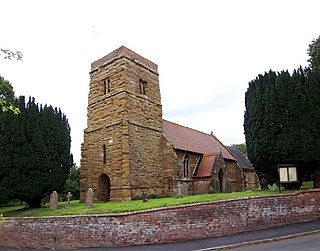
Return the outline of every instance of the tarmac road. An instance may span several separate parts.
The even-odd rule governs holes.
[[[278,251],[303,251],[301,250],[308,251],[319,251],[320,249],[320,233],[317,233],[317,234],[299,237],[293,238],[294,239],[289,239],[261,244],[257,244],[252,246],[248,246],[232,249],[229,250],[233,251],[263,251],[267,250]]]

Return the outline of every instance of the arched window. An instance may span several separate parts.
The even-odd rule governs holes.
[[[110,80],[111,79],[107,78],[103,80],[103,95],[105,95],[105,94],[110,92]]]
[[[106,152],[107,154],[106,144],[103,144],[103,164],[106,164]]]
[[[183,162],[183,174],[184,178],[189,178],[189,156],[187,153],[184,155]]]

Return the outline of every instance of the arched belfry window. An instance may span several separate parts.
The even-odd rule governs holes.
[[[103,157],[103,164],[106,164],[106,155],[107,153],[106,144],[103,144],[103,155],[102,153]]]
[[[146,88],[147,82],[142,79],[140,79],[139,82],[139,88],[140,94],[146,95]]]
[[[105,96],[105,94],[110,92],[110,81],[109,77],[107,78],[102,81],[103,87],[103,93]]]
[[[189,178],[189,156],[187,153],[184,155],[183,162],[183,174],[184,178]]]

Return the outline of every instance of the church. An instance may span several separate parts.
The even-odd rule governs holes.
[[[243,172],[234,155],[212,134],[207,134],[163,119],[160,90],[158,68],[156,64],[123,46],[91,64],[87,114],[87,127],[84,131],[84,140],[81,149],[80,200],[84,201],[86,192],[89,188],[93,188],[95,201],[123,201],[141,197],[143,194],[156,197],[181,196],[206,193],[216,193],[238,191],[245,189]]]

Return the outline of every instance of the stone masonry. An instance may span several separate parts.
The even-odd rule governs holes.
[[[165,191],[163,187],[170,182],[166,177],[172,177],[172,170],[170,166],[164,169],[162,151],[164,143],[162,132],[162,112],[157,65],[122,46],[117,50],[97,61],[91,65],[90,79],[90,88],[88,100],[88,120],[87,127],[84,132],[84,142],[82,146],[81,173],[81,200],[83,201],[88,188],[93,188],[95,195],[95,200],[103,201],[116,200],[129,200],[135,196],[141,196],[142,188],[147,194],[170,195],[170,191]]]
[[[220,192],[238,191],[243,189],[243,175],[237,164],[236,159],[223,145],[216,137],[163,120],[158,71],[157,65],[123,46],[91,64],[90,87],[88,98],[87,127],[84,131],[84,141],[82,145],[81,173],[80,178],[80,200],[84,201],[86,192],[89,188],[93,189],[95,201],[123,201],[142,196],[142,191],[148,196],[173,196],[177,194],[177,186],[181,186],[182,196],[213,191]]]

